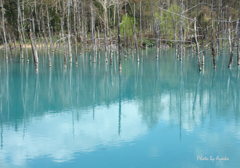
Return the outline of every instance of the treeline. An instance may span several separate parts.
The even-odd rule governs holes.
[[[199,70],[201,70],[201,64],[204,64],[204,51],[206,47],[211,48],[213,56],[214,67],[216,67],[215,57],[215,53],[219,53],[220,47],[224,47],[228,44],[231,56],[235,44],[238,44],[239,39],[238,35],[239,3],[237,0],[201,0],[154,0],[150,1],[132,0],[30,0],[0,0],[1,4],[1,22],[2,28],[0,32],[0,42],[4,45],[6,59],[10,56],[12,57],[12,48],[16,48],[19,46],[21,53],[21,58],[25,57],[29,60],[26,48],[30,42],[34,60],[37,70],[38,56],[38,50],[42,47],[46,48],[49,60],[49,66],[51,66],[50,51],[55,51],[58,47],[63,46],[64,50],[64,61],[66,67],[66,55],[68,55],[71,63],[72,61],[72,52],[75,56],[75,61],[77,65],[77,58],[78,48],[92,48],[94,63],[96,58],[96,51],[100,48],[104,48],[106,63],[108,60],[108,56],[107,51],[111,51],[118,47],[121,56],[121,49],[123,54],[136,53],[139,62],[139,54],[142,49],[152,46],[156,46],[156,57],[159,57],[159,50],[171,46],[175,48],[178,57],[181,61],[184,55],[186,46],[194,47],[199,58]],[[112,54],[110,54],[110,62],[112,62]],[[129,48],[133,50],[129,52]],[[238,62],[240,65],[240,58]]]

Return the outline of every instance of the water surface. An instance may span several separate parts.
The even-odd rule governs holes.
[[[36,74],[32,58],[29,63],[19,60],[19,53],[15,53],[13,62],[5,61],[2,52],[0,59],[0,131],[1,135],[0,162],[0,167],[63,167],[94,168],[98,167],[111,168],[116,167],[123,168],[184,167],[238,167],[240,155],[240,145],[239,104],[240,100],[239,75],[240,71],[235,62],[231,69],[227,68],[229,55],[223,54],[217,56],[217,70],[213,69],[211,53],[207,55],[202,73],[198,73],[197,58],[188,51],[181,62],[177,61],[173,50],[161,51],[161,58],[155,59],[154,50],[149,50],[147,55],[144,51],[139,63],[129,55],[126,59],[122,58],[122,71],[118,72],[118,59],[115,52],[113,64],[105,63],[103,56],[94,63],[89,60],[90,53],[85,52],[78,56],[78,65],[66,63],[68,68],[64,70],[63,57],[61,53],[52,54],[52,67],[48,68],[48,58],[42,54],[39,59],[39,72]],[[224,158],[229,159],[220,161],[215,158]]]

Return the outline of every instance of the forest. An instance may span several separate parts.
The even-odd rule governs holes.
[[[198,57],[198,67],[200,72],[205,60],[206,50],[210,50],[212,55],[214,68],[216,68],[216,54],[220,53],[222,49],[226,49],[229,57],[229,62],[228,67],[232,66],[235,48],[237,48],[237,62],[240,66],[239,35],[239,29],[240,7],[238,0],[200,0],[154,0],[150,1],[130,0],[28,0],[0,0],[1,6],[1,20],[0,41],[6,60],[13,60],[12,50],[20,50],[20,59],[28,61],[30,56],[27,51],[28,46],[32,52],[31,56],[33,57],[36,71],[38,70],[38,54],[41,49],[48,55],[48,63],[51,68],[51,61],[50,54],[64,49],[64,65],[66,69],[68,58],[70,63],[74,63],[78,64],[77,56],[80,55],[82,50],[87,50],[91,52],[90,61],[96,62],[98,56],[97,51],[103,50],[106,63],[110,59],[110,65],[113,61],[113,51],[116,50],[118,54],[119,64],[119,70],[121,70],[121,57],[129,55],[136,57],[138,62],[142,52],[153,46],[156,50],[155,55],[157,59],[161,55],[159,51],[170,48],[174,48],[176,52],[176,58],[180,60],[184,59],[186,48],[190,48],[192,52]]]

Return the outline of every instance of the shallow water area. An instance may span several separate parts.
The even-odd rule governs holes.
[[[0,56],[0,131],[1,135],[0,162],[1,167],[82,167],[91,168],[100,167],[119,168],[179,167],[238,167],[240,152],[240,131],[239,119],[240,85],[239,68],[236,64],[236,59],[230,69],[227,68],[229,55],[223,54],[217,55],[217,69],[213,70],[212,57],[210,51],[206,55],[203,71],[199,74],[197,62],[197,57],[188,50],[183,58],[182,62],[178,61],[172,49],[160,51],[160,57],[156,60],[154,48],[143,52],[143,56],[140,51],[140,61],[130,55],[126,58],[122,57],[122,69],[119,73],[117,53],[114,53],[113,65],[105,62],[104,53],[100,51],[101,57],[96,59],[96,64],[90,56],[90,52],[82,52],[78,57],[78,66],[74,62],[70,64],[67,58],[67,69],[64,68],[63,53],[51,53],[52,68],[48,67],[48,59],[45,53],[39,53],[39,70],[36,74],[32,57],[29,50],[30,63],[19,59],[19,53],[15,51],[13,61],[6,62],[1,51]]]

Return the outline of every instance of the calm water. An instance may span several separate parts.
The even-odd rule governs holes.
[[[58,53],[52,56],[52,69],[48,67],[46,55],[39,58],[39,73],[35,74],[35,69],[31,58],[29,64],[19,60],[19,55],[15,53],[14,61],[6,63],[1,52],[0,58],[0,131],[1,135],[0,168],[25,167],[66,167],[89,168],[144,168],[167,167],[239,167],[240,149],[240,118],[239,113],[240,93],[239,70],[236,65],[236,60],[230,71],[227,67],[229,56],[221,55],[217,56],[217,69],[213,71],[212,59],[211,55],[207,55],[203,73],[198,72],[196,56],[186,55],[182,62],[176,61],[173,50],[162,51],[160,58],[156,59],[154,55],[155,50],[150,50],[148,54],[140,58],[140,64],[130,56],[126,59],[122,58],[122,73],[118,72],[118,62],[115,54],[113,65],[106,64],[103,57],[95,63],[89,61],[89,55],[85,53],[78,57],[79,65],[68,65],[66,71],[63,66],[63,55]],[[226,158],[220,161],[215,158]]]

